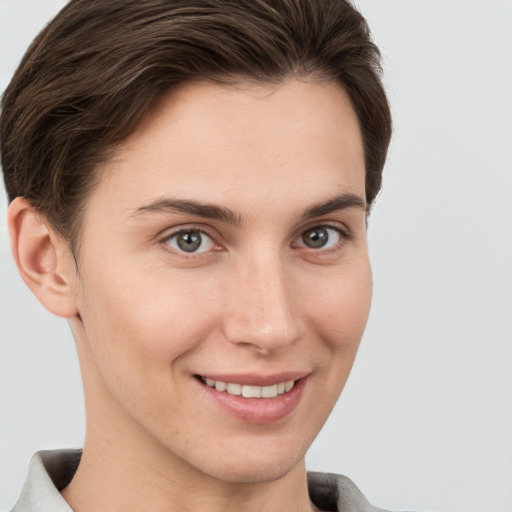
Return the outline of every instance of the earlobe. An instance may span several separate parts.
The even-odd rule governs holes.
[[[9,205],[8,222],[13,256],[20,274],[24,281],[44,307],[58,316],[70,318],[78,314],[74,297],[74,286],[76,273],[71,252],[64,241],[53,231],[42,215],[33,208],[24,198],[18,197]]]

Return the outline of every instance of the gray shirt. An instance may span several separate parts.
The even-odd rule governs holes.
[[[21,495],[12,512],[73,512],[59,492],[70,482],[78,466],[81,455],[81,450],[56,450],[54,451],[41,451],[36,453],[31,460],[27,479],[23,488]],[[369,504],[361,492],[351,480],[344,476],[326,473],[310,472],[308,476],[308,483],[310,498],[317,507],[324,511],[351,512],[387,512]]]

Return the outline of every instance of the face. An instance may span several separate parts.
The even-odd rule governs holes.
[[[317,84],[291,80],[274,87],[189,84],[171,92],[100,171],[101,180],[90,197],[84,219],[75,298],[80,316],[72,321],[84,375],[89,437],[109,438],[110,447],[119,445],[136,453],[141,461],[149,453],[171,466],[231,482],[253,482],[277,479],[296,467],[332,409],[348,377],[370,309],[371,275],[367,252],[364,155],[356,116],[344,91],[335,83]]]

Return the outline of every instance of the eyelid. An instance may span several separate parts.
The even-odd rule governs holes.
[[[348,240],[351,240],[354,236],[353,231],[345,224],[338,221],[325,221],[322,220],[318,221],[313,221],[304,226],[302,226],[295,236],[295,238],[299,236],[312,229],[319,228],[328,228],[333,229],[340,233],[342,236]]]
[[[161,230],[157,237],[160,241],[164,241],[178,234],[185,232],[196,231],[206,235],[213,239],[218,239],[218,234],[213,229],[200,223],[191,222],[189,223],[181,223],[174,226],[169,226]]]

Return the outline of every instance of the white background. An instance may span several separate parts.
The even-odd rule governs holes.
[[[386,83],[394,111],[395,135],[386,169],[384,190],[370,219],[370,241],[374,272],[375,290],[371,318],[351,378],[329,422],[311,449],[308,467],[351,476],[375,505],[396,510],[507,512],[512,511],[512,19],[511,0],[359,0],[358,4],[368,18],[375,37],[384,54]],[[5,223],[6,200],[2,193],[0,213],[0,512],[11,508],[20,490],[31,453],[42,448],[73,447],[82,445],[84,417],[79,373],[71,335],[65,322],[44,311],[22,283],[10,258]],[[0,0],[0,90],[4,89],[29,41],[64,2],[60,0]]]

